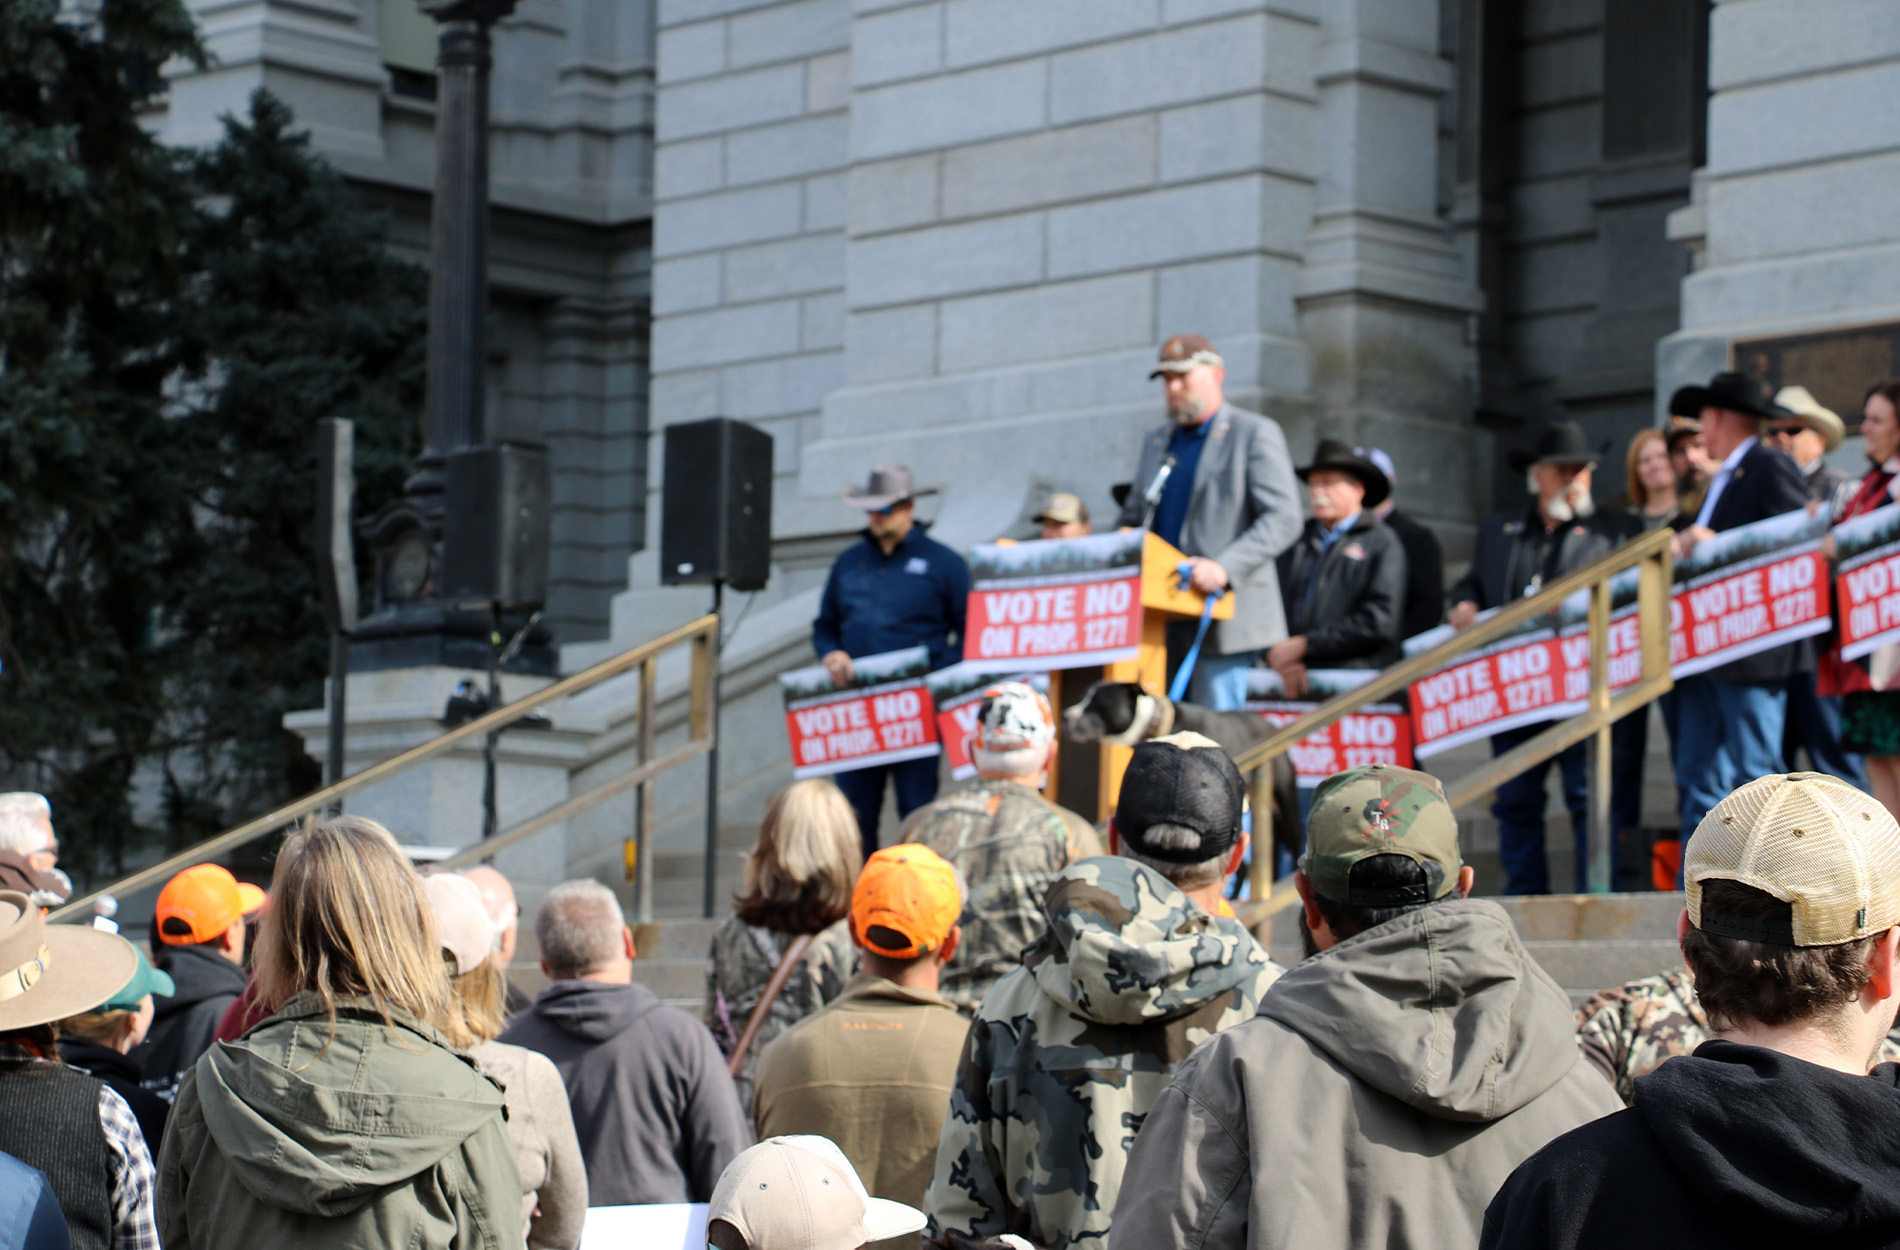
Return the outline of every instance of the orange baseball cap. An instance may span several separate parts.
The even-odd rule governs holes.
[[[871,952],[895,959],[915,958],[938,948],[960,917],[962,900],[955,869],[936,852],[920,844],[901,844],[881,849],[867,861],[854,889],[851,911],[852,928],[859,941]],[[907,940],[903,946],[872,940],[871,930],[882,928]]]
[[[192,945],[211,941],[225,933],[234,922],[264,905],[265,892],[253,884],[238,882],[228,870],[216,864],[200,864],[180,872],[165,885],[158,898],[155,916],[162,942],[169,945]]]

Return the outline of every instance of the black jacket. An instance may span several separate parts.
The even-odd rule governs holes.
[[[576,979],[553,982],[498,1038],[503,1042],[537,1051],[551,1059],[566,1084],[576,1132],[589,1180],[589,1206],[707,1202],[725,1165],[752,1143],[751,1126],[712,1033],[695,1018],[663,1003],[646,987]]]
[[[1709,519],[1709,528],[1717,533],[1807,507],[1811,497],[1808,482],[1791,457],[1784,452],[1757,442],[1743,457],[1718,499]],[[1764,651],[1710,671],[1708,677],[1729,682],[1777,683],[1814,669],[1816,652],[1814,639],[1805,639]],[[1682,513],[1672,523],[1678,531],[1694,525],[1696,513]]]
[[[1279,578],[1290,635],[1305,635],[1307,642],[1306,665],[1311,668],[1379,668],[1399,658],[1400,614],[1406,587],[1406,556],[1397,534],[1364,511],[1322,555],[1318,521],[1308,520],[1297,542],[1279,556]],[[1315,576],[1317,580],[1309,596],[1308,584]]]
[[[1523,597],[1525,586],[1510,574],[1520,537],[1541,535],[1542,520],[1533,501],[1527,509],[1504,511],[1486,518],[1478,527],[1471,566],[1449,593],[1451,603],[1474,602],[1481,609],[1495,608]],[[1545,582],[1595,562],[1641,532],[1639,520],[1621,512],[1599,512],[1560,526],[1555,536],[1557,546],[1554,557],[1541,568]]]
[[[101,1080],[124,1098],[137,1120],[146,1143],[154,1159],[158,1157],[162,1136],[170,1106],[163,1098],[141,1086],[142,1070],[129,1056],[93,1041],[74,1037],[62,1037],[58,1044],[61,1059],[69,1066]]]
[[[1851,1076],[1759,1048],[1714,1040],[1636,1080],[1634,1106],[1561,1136],[1516,1168],[1487,1209],[1480,1250],[1559,1250],[1656,1246],[1679,1250],[1787,1250],[1791,1247],[1885,1247],[1900,1243],[1900,1065],[1882,1064],[1868,1077]]]
[[[1400,639],[1409,638],[1439,625],[1445,615],[1443,558],[1441,545],[1433,531],[1402,511],[1395,509],[1379,519],[1398,536],[1404,552],[1407,574],[1400,626]]]
[[[154,1019],[146,1041],[130,1053],[129,1059],[144,1071],[143,1085],[171,1102],[186,1073],[211,1046],[224,1013],[246,987],[245,971],[211,946],[164,946],[155,963],[173,978],[176,992],[170,997],[155,997]]]

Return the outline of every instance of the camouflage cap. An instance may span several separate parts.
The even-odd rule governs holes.
[[[1167,373],[1186,373],[1201,365],[1222,366],[1224,362],[1210,341],[1199,335],[1187,334],[1173,336],[1165,342],[1160,351],[1157,365],[1149,375],[1151,380]]]
[[[1300,864],[1321,897],[1355,906],[1384,907],[1426,902],[1444,897],[1454,889],[1461,865],[1456,819],[1438,779],[1424,773],[1380,763],[1337,773],[1323,781],[1314,792],[1307,824],[1307,847]],[[1416,861],[1425,871],[1427,886],[1378,890],[1354,889],[1349,882],[1350,868],[1362,860],[1381,854],[1398,854]]]

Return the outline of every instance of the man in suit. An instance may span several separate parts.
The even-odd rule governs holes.
[[[1261,650],[1287,637],[1275,560],[1299,536],[1301,521],[1298,493],[1284,434],[1276,422],[1224,402],[1224,364],[1210,342],[1194,334],[1169,338],[1150,377],[1164,380],[1168,422],[1145,439],[1134,481],[1117,524],[1148,528],[1189,556],[1191,586],[1205,594],[1230,589],[1236,602],[1233,619],[1212,625],[1190,680],[1189,700],[1224,710],[1238,709],[1244,701],[1244,673]],[[1196,623],[1176,622],[1169,626],[1170,672],[1177,668],[1195,636]]]
[[[1575,422],[1557,421],[1545,429],[1532,450],[1513,450],[1506,459],[1514,470],[1526,473],[1534,498],[1527,510],[1504,510],[1479,525],[1471,568],[1452,589],[1449,621],[1457,630],[1469,627],[1481,612],[1536,593],[1565,574],[1597,561],[1640,532],[1640,521],[1622,512],[1597,513],[1590,491],[1596,454]],[[1499,786],[1492,810],[1498,824],[1500,858],[1506,874],[1506,894],[1547,894],[1550,884],[1545,846],[1546,762]],[[1561,774],[1564,805],[1571,815],[1576,849],[1577,889],[1584,883],[1588,801],[1585,745],[1577,743],[1554,758]],[[1530,725],[1492,736],[1494,756],[1503,754],[1542,731],[1544,725]],[[1613,749],[1629,750],[1629,732],[1620,721],[1613,733]],[[1613,812],[1628,809],[1612,795]],[[1616,834],[1612,829],[1613,879]]]
[[[1406,639],[1437,626],[1443,621],[1445,609],[1445,591],[1442,547],[1434,532],[1409,514],[1397,510],[1395,494],[1388,494],[1384,501],[1373,508],[1373,516],[1397,535],[1404,550],[1407,574],[1403,605],[1400,616],[1400,640]],[[1396,491],[1396,468],[1390,456],[1378,447],[1356,450],[1381,471],[1391,490]]]
[[[1680,804],[1682,850],[1686,859],[1689,840],[1705,815],[1730,791],[1758,777],[1783,771],[1782,747],[1790,679],[1813,671],[1815,655],[1813,640],[1800,640],[1749,656],[1713,670],[1678,681],[1674,760]],[[1771,408],[1760,382],[1742,373],[1718,373],[1707,386],[1684,386],[1671,395],[1670,412],[1699,419],[1710,461],[1716,465],[1700,508],[1693,518],[1679,517],[1675,555],[1680,560],[1717,533],[1807,507],[1811,498],[1806,481],[1791,456],[1762,442],[1763,424],[1782,415]]]

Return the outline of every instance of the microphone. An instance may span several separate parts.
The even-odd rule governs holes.
[[[1142,496],[1144,506],[1142,524],[1144,528],[1151,524],[1154,513],[1158,507],[1166,485],[1176,464],[1176,456],[1170,452],[1163,460]]]

